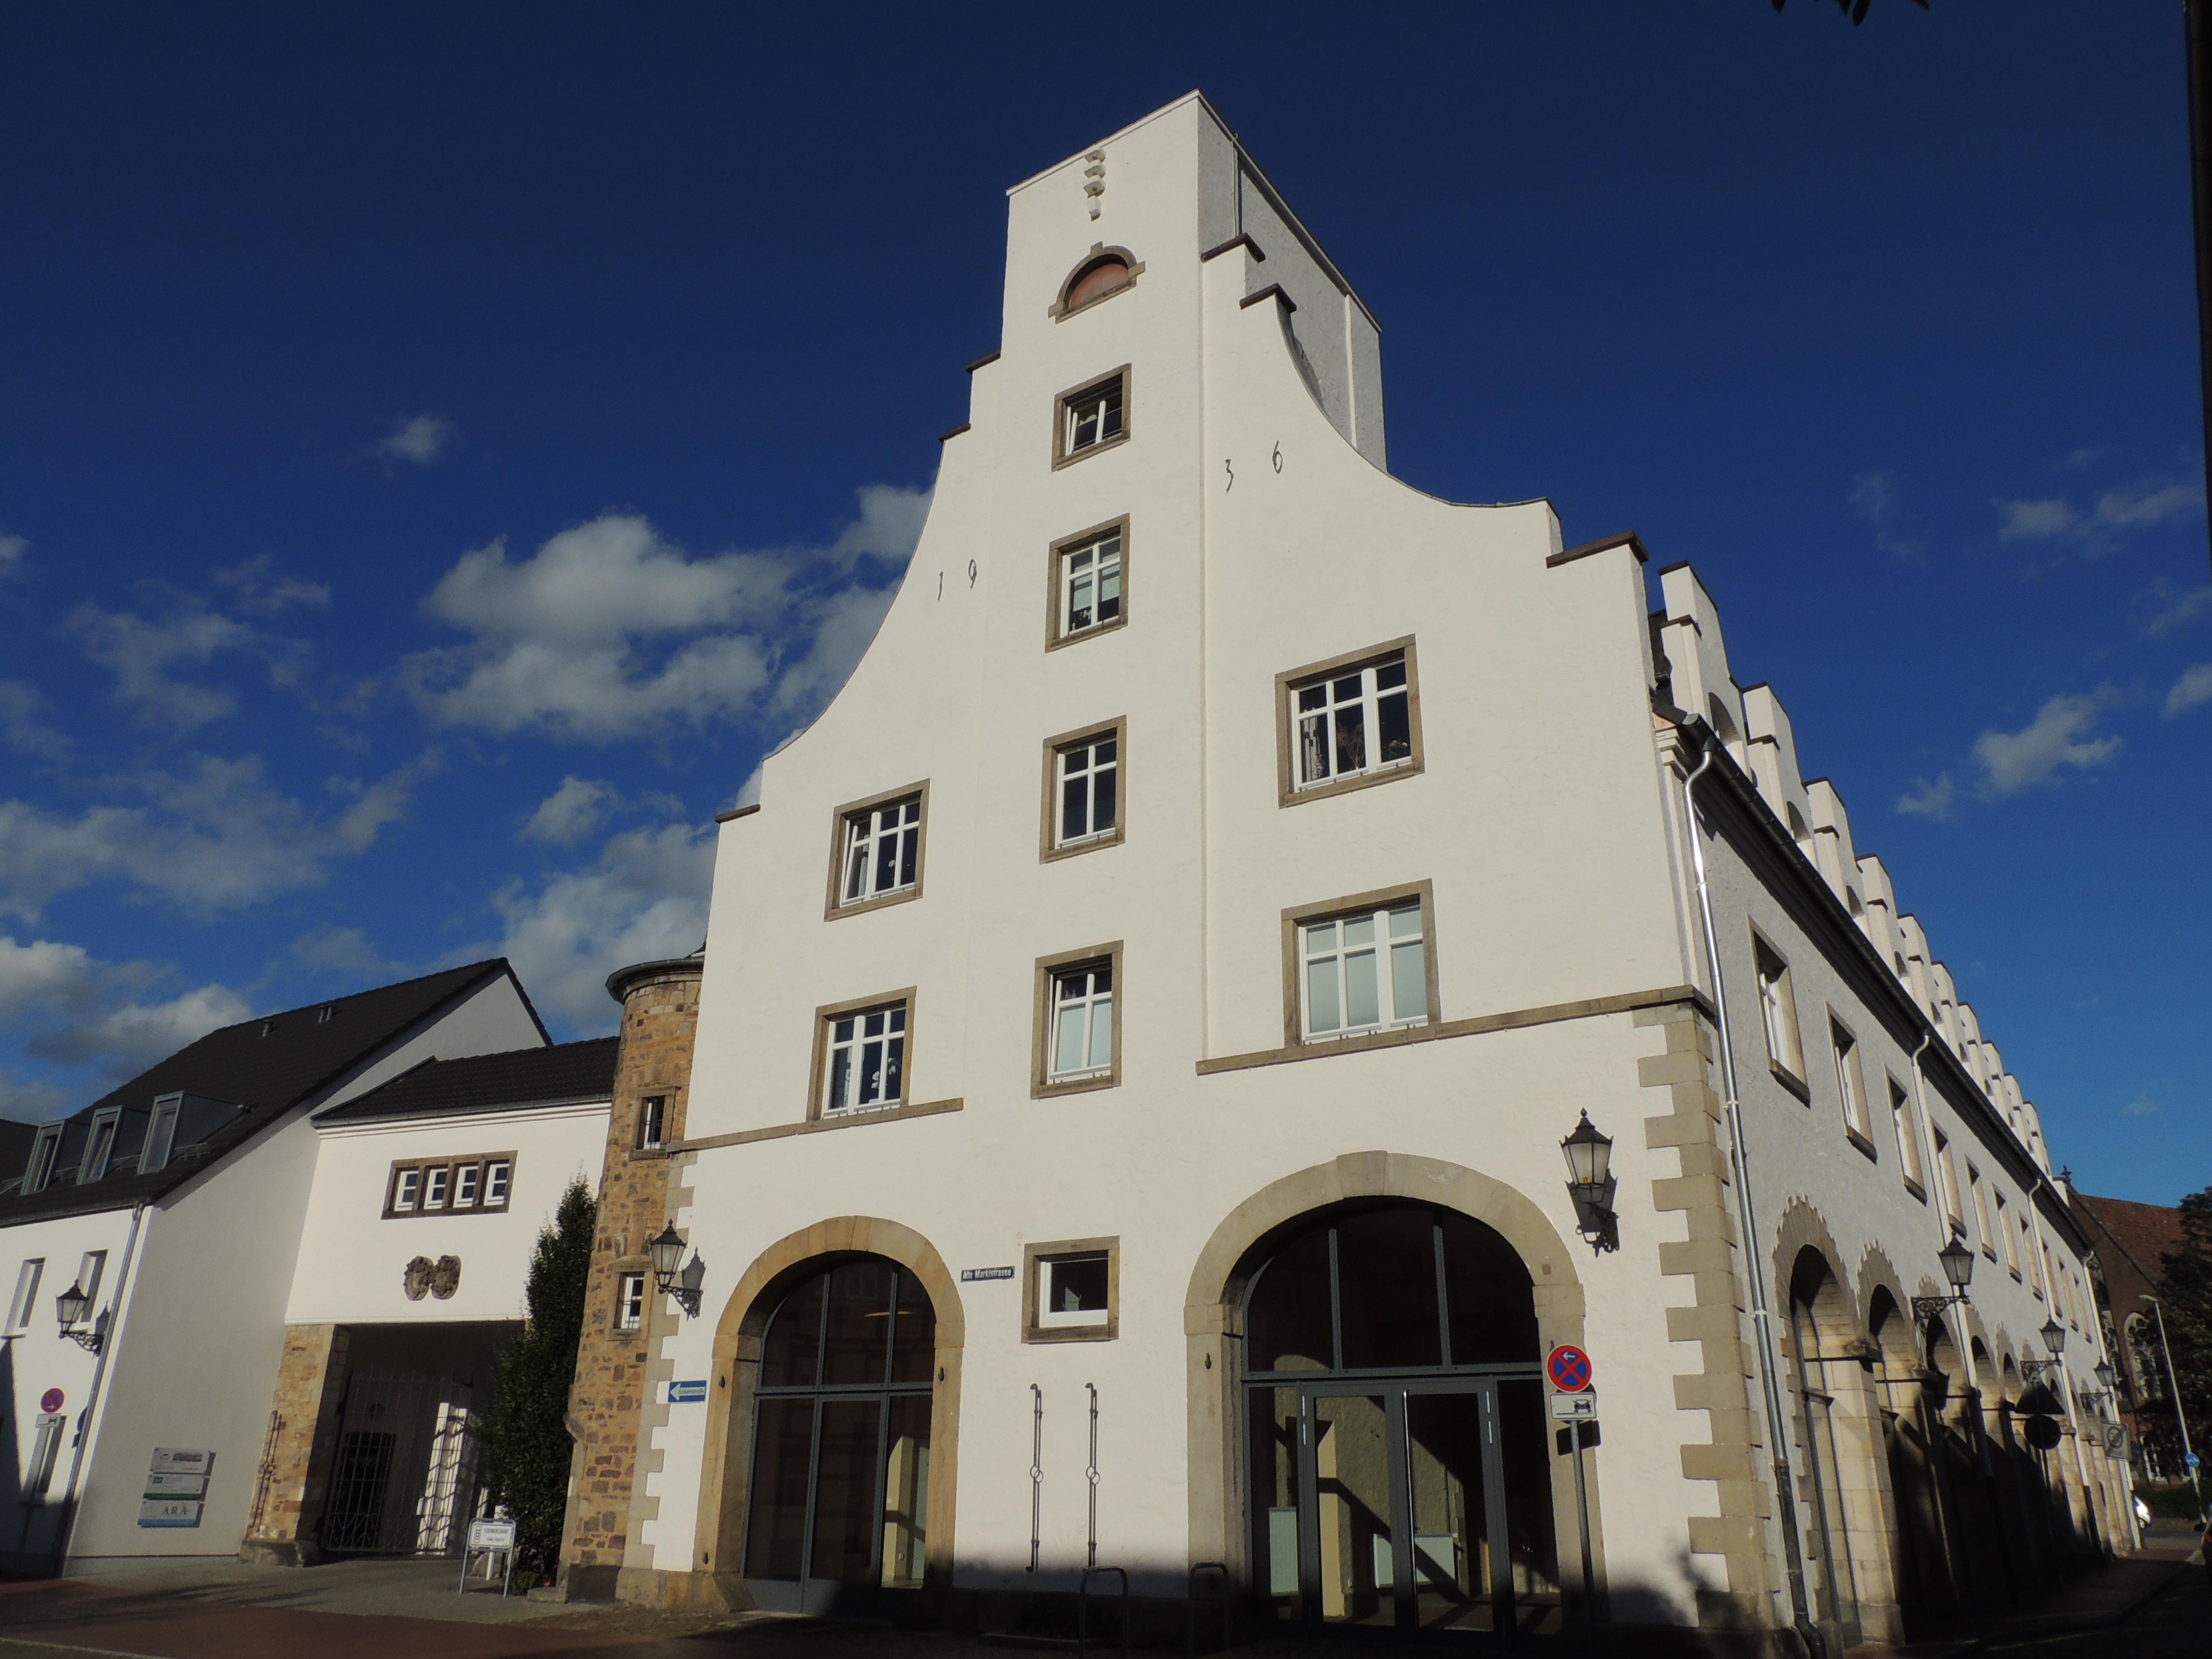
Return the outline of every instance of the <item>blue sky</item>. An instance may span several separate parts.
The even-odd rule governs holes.
[[[925,509],[939,431],[965,417],[963,362],[995,345],[1006,186],[1195,85],[1212,96],[1382,318],[1394,471],[1448,498],[1552,498],[1571,542],[1633,526],[1662,562],[1692,560],[1720,602],[1739,678],[1771,680],[1793,715],[1802,764],[1835,782],[2088,1190],[2163,1202],[2210,1182],[2212,588],[2207,581],[2178,11],[2169,6],[1881,0],[1859,30],[1815,0],[1376,8],[1131,4],[1045,24],[1036,9],[446,7],[12,8],[0,28],[0,1110],[30,1118],[68,1109],[208,1025],[503,949],[561,1036],[611,1029],[604,972],[701,937],[711,814],[838,684],[888,599]]]

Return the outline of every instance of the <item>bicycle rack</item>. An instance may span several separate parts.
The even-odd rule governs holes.
[[[1087,1619],[1091,1582],[1094,1577],[1115,1575],[1120,1582],[1121,1618],[1120,1646],[1122,1659],[1127,1659],[1129,1652],[1129,1579],[1127,1571],[1117,1566],[1089,1566],[1082,1571],[1079,1586],[1079,1614],[1076,1650],[1079,1659],[1083,1659],[1087,1651]]]
[[[1196,1656],[1198,1595],[1201,1575],[1212,1574],[1218,1583],[1222,1641],[1224,1649],[1235,1644],[1231,1626],[1232,1604],[1228,1569],[1224,1562],[1206,1561],[1195,1564],[1190,1568],[1187,1583],[1185,1654]]]

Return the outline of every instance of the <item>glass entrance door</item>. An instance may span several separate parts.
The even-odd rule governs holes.
[[[1506,1376],[1477,1379],[1407,1379],[1340,1393],[1341,1382],[1255,1391],[1254,1424],[1268,1488],[1264,1544],[1270,1600],[1291,1618],[1327,1625],[1486,1633],[1556,1632],[1560,1609],[1540,1390],[1536,1380]]]

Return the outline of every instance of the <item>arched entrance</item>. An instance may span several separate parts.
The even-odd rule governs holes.
[[[1818,1250],[1808,1247],[1800,1252],[1790,1279],[1791,1370],[1808,1549],[1820,1622],[1832,1628],[1838,1648],[1856,1645],[1862,1638],[1859,1573],[1852,1534],[1864,1526],[1865,1516],[1853,1516],[1846,1487],[1856,1485],[1863,1505],[1873,1485],[1869,1471],[1859,1467],[1857,1358],[1849,1351],[1852,1340],[1849,1304],[1829,1264]]]
[[[1553,1456],[1532,1276],[1515,1249],[1494,1229],[1455,1212],[1414,1203],[1368,1201],[1302,1218],[1255,1249],[1246,1263],[1241,1324],[1253,1590],[1275,1618],[1304,1623],[1471,1632],[1556,1631],[1562,1609],[1551,1478]]]

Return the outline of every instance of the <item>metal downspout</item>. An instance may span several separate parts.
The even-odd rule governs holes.
[[[1787,1416],[1781,1395],[1773,1344],[1773,1319],[1759,1250],[1759,1234],[1750,1187],[1728,1003],[1693,792],[1695,785],[1716,757],[1708,738],[1700,740],[1702,758],[1682,783],[1687,834],[1694,866],[1697,892],[1712,980],[1729,1136],[1729,1158],[1737,1203],[1741,1242],[1755,1339],[1753,1346],[1760,1376],[1783,1538],[1793,1626],[1810,1658],[1825,1654],[1826,1649],[1810,1616],[1794,1485],[1785,1437]]]
[[[100,1346],[84,1408],[79,1417],[69,1480],[63,1501],[64,1522],[56,1531],[52,1569],[58,1577],[64,1569],[79,1516],[76,1503],[81,1474],[93,1437],[105,1374],[112,1352],[119,1340],[127,1292],[146,1206],[143,1201],[133,1207],[131,1223],[110,1305],[114,1316]]]

